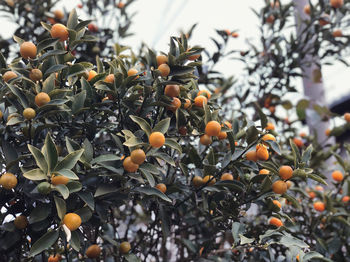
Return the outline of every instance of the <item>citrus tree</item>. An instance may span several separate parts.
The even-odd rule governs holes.
[[[81,21],[75,10],[51,24],[41,21],[40,38],[31,37],[31,33],[13,36],[19,51],[19,56],[11,60],[6,52],[0,58],[1,73],[0,130],[2,175],[0,179],[1,189],[1,259],[5,261],[60,261],[96,260],[113,261],[213,261],[272,260],[307,261],[313,259],[328,261],[331,256],[341,262],[349,253],[347,242],[349,229],[348,206],[349,195],[348,166],[339,155],[339,145],[319,145],[313,136],[303,135],[297,138],[299,124],[285,123],[273,114],[267,117],[263,108],[269,90],[263,86],[240,93],[232,77],[227,79],[214,71],[215,64],[229,54],[220,52],[220,40],[225,45],[230,37],[238,37],[237,32],[219,31],[218,52],[208,55],[210,61],[202,62],[205,50],[198,46],[189,46],[186,34],[170,38],[169,50],[160,53],[144,47],[138,57],[124,45],[116,44],[107,53],[91,52],[89,48],[100,43],[98,29],[91,35],[91,20]],[[306,183],[311,180],[326,185],[321,164],[334,154],[343,170],[334,173],[335,186],[328,191],[319,186],[307,189]],[[265,80],[273,78],[262,73],[264,64],[268,73],[273,62],[262,64],[255,62],[261,70],[248,69],[252,76],[261,73]],[[273,104],[285,104],[279,98],[288,91],[281,85],[269,102]],[[262,12],[270,17],[270,12],[278,16],[275,2],[269,3]],[[92,16],[97,5],[89,1],[77,8],[88,8]],[[302,119],[299,106],[288,103],[287,110],[299,112],[297,122]],[[291,14],[291,6],[278,5],[279,10]],[[130,2],[117,6],[128,17],[124,10]],[[294,68],[287,63],[283,68],[287,73]],[[252,205],[258,206],[258,213],[249,211]],[[233,96],[227,91],[233,88],[237,91]],[[210,67],[209,71],[202,68],[205,63]],[[346,130],[347,124],[337,129]],[[237,111],[237,99],[241,105]],[[286,76],[282,73],[276,80]],[[283,57],[281,53],[273,57]]]

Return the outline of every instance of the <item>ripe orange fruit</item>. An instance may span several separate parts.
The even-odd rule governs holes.
[[[224,132],[221,131],[218,136],[219,141],[220,140],[223,140],[227,138],[227,134],[228,133]]]
[[[145,161],[146,157],[145,152],[141,149],[136,149],[132,151],[130,157],[132,162],[138,165],[140,165]]]
[[[168,109],[169,110],[174,112],[179,108],[181,107],[181,103],[180,99],[176,98],[178,97],[173,97],[173,101],[171,102],[172,106],[169,106]]]
[[[207,123],[205,129],[205,134],[207,134],[209,136],[218,136],[220,133],[221,129],[221,125],[216,121],[211,121]]]
[[[15,78],[19,76],[18,75],[12,71],[8,71],[3,74],[3,79],[5,82],[9,82],[10,80]]]
[[[88,79],[86,80],[91,81],[97,74],[97,72],[93,70],[90,70],[89,73]],[[113,77],[113,81],[111,82],[114,82],[114,74]],[[107,82],[106,79],[105,81]]]
[[[42,79],[43,75],[41,71],[42,70],[36,69],[32,69],[29,75],[30,79],[34,82],[40,81]]]
[[[193,183],[194,187],[199,187],[203,185],[204,183],[203,178],[199,176],[195,176],[192,180],[192,185]]]
[[[304,146],[304,144],[302,140],[297,138],[293,138],[293,142],[297,145],[296,146],[300,148]]]
[[[293,182],[288,180],[287,182],[286,180],[287,188],[287,189],[291,188],[293,186]]]
[[[57,23],[58,24],[54,24],[51,29],[51,34],[52,38],[58,38],[62,42],[67,40],[69,36],[69,33],[67,29],[63,24]]]
[[[134,68],[132,68],[128,70],[127,75],[129,76],[133,76],[137,74],[138,72],[139,71]],[[136,79],[140,77],[138,76],[134,78],[136,78]]]
[[[119,250],[122,254],[126,254],[130,251],[131,247],[131,246],[129,242],[122,242],[120,245]]]
[[[162,76],[165,77],[169,75],[170,73],[170,67],[166,64],[162,64],[158,66],[158,70],[160,71]]]
[[[339,8],[343,6],[344,2],[344,0],[330,0],[330,5],[334,8]]]
[[[102,102],[109,100],[109,97],[104,97],[102,100]]]
[[[276,138],[271,134],[265,134],[262,138],[263,141],[270,141],[268,140],[276,141]]]
[[[331,130],[330,129],[326,129],[325,134],[326,136],[330,136]]]
[[[157,65],[160,66],[162,64],[164,64],[168,63],[168,57],[164,55],[158,55],[156,58],[157,61]]]
[[[50,255],[49,259],[48,257],[48,262],[59,262],[61,260],[61,256],[58,254],[57,253],[54,257],[54,255]]]
[[[16,187],[18,181],[16,176],[14,174],[10,173],[4,173],[0,178],[0,183],[5,189],[10,190]]]
[[[211,144],[212,142],[212,141],[211,137],[205,134],[201,136],[200,139],[200,143],[205,146],[207,146]]]
[[[25,59],[31,58],[34,59],[36,57],[37,53],[37,47],[31,42],[23,42],[20,46],[20,52],[21,56]]]
[[[256,155],[258,159],[263,161],[267,161],[269,157],[269,153],[267,148],[264,146],[262,146],[257,149],[259,150],[256,150]]]
[[[308,15],[312,14],[311,13],[311,8],[309,4],[308,4],[306,5],[305,5],[304,9],[304,13]]]
[[[246,154],[246,159],[254,162],[257,162],[258,158],[257,159],[257,154],[255,150],[251,150],[253,151],[248,151]]]
[[[187,128],[185,126],[180,126],[182,127],[179,127],[178,131],[180,132],[178,133],[184,136],[187,134]]]
[[[270,171],[266,169],[262,169],[259,171],[259,175],[269,175],[270,173]]]
[[[191,101],[189,99],[185,99],[185,103],[183,103],[184,110],[185,109],[189,109],[191,106]]]
[[[333,37],[342,37],[343,35],[341,30],[339,29],[335,30],[332,32]]]
[[[329,24],[330,22],[330,16],[327,14],[322,14],[320,20],[319,18],[319,22],[320,26],[324,26]]]
[[[163,146],[165,142],[165,138],[164,134],[163,134],[160,132],[153,132],[149,137],[149,142],[151,146],[155,148],[159,148]]]
[[[98,32],[98,26],[92,23],[91,22],[88,26],[88,30],[91,32]]]
[[[315,192],[312,191],[308,193],[309,197],[312,199],[316,197],[316,196]]]
[[[210,99],[211,97],[211,93],[207,90],[200,90],[197,94],[197,96],[201,96],[200,95],[207,97],[207,99]]]
[[[203,180],[203,184],[204,184],[208,183],[209,186],[210,185],[214,185],[216,183],[216,179],[214,178],[212,177],[214,176],[208,175],[204,177]],[[208,182],[210,180],[209,184]]]
[[[342,202],[345,203],[349,202],[350,198],[349,196],[345,196],[342,198]]]
[[[24,109],[23,113],[23,117],[28,120],[29,120],[33,119],[36,115],[36,113],[34,109],[30,108],[25,108],[27,109]]]
[[[274,217],[272,217],[269,222],[270,225],[275,225],[273,226],[279,227],[283,226],[283,222],[279,219]]]
[[[345,113],[344,116],[345,121],[349,123],[350,121],[350,113]]]
[[[92,244],[94,245],[90,245],[86,251],[86,253],[85,253],[88,258],[97,258],[99,257],[101,252],[101,248],[96,244]]]
[[[321,191],[324,191],[324,188],[322,186],[318,185],[316,187],[315,185],[315,190],[323,192]]]
[[[190,56],[187,58],[187,59],[191,61],[197,60],[200,56],[200,54],[195,54]]]
[[[194,100],[194,102],[195,106],[199,107],[203,107],[203,104],[207,104],[207,98],[205,96],[199,95],[201,96],[197,96]]]
[[[130,173],[132,173],[136,172],[139,167],[139,165],[134,163],[131,159],[131,157],[129,156],[125,158],[123,162],[123,166],[126,171]]]
[[[279,194],[284,194],[287,190],[287,185],[284,181],[280,180],[275,181],[272,185],[272,189],[274,193]]]
[[[166,185],[162,183],[159,184],[158,185],[157,183],[156,188],[162,192],[163,193],[165,193],[167,189]]]
[[[272,0],[272,2],[270,4],[271,7],[274,8],[279,8],[280,6],[280,5],[279,1]]]
[[[232,32],[231,36],[235,38],[238,38],[239,36],[240,35],[236,32]]]
[[[16,217],[14,221],[14,225],[16,228],[21,230],[22,229],[26,228],[28,224],[28,221],[26,217],[27,216],[21,215],[17,217]]]
[[[299,253],[296,257],[296,260],[299,261],[300,259]]]
[[[224,173],[224,175],[223,173],[220,179],[222,181],[226,180],[230,180],[233,181],[234,179],[232,174],[228,173]]]
[[[281,209],[282,205],[281,204],[278,200],[273,200],[273,204],[277,206]]]
[[[63,223],[66,225],[70,231],[74,231],[80,227],[82,221],[80,216],[78,214],[72,213],[68,213],[64,216]]]
[[[267,17],[266,20],[267,23],[272,24],[274,23],[275,19],[274,15],[271,15]]]
[[[341,171],[336,170],[336,172],[335,170],[332,174],[332,178],[336,181],[339,182],[343,180],[344,177]]]
[[[229,127],[227,128],[232,129],[232,124],[230,122],[226,121],[225,121],[223,126],[222,124],[223,128],[225,124],[227,126],[225,127]]]
[[[51,178],[51,184],[55,185],[59,185],[61,184],[66,185],[69,181],[70,179],[64,176],[53,175]]]
[[[270,122],[266,124],[268,125],[265,127],[265,130],[275,130],[275,127],[273,123]]]
[[[323,203],[324,202],[318,201],[313,204],[314,208],[316,211],[323,212],[325,209],[325,204]]]
[[[64,18],[64,12],[61,10],[55,10],[53,13],[56,19],[61,20]]]
[[[120,9],[124,8],[125,4],[123,2],[119,2],[117,5],[118,8]]]
[[[0,119],[4,118],[3,117],[3,114],[1,110],[0,111]]]
[[[44,106],[45,105],[51,101],[51,100],[48,94],[44,92],[41,92],[35,96],[35,102],[38,107]]]
[[[279,176],[283,179],[285,180],[290,179],[293,175],[293,169],[289,166],[284,165],[279,168]]]
[[[228,36],[231,35],[231,31],[227,29],[224,30],[225,32]]]
[[[115,74],[111,74],[107,75],[104,81],[108,83],[112,83],[110,84],[114,83],[115,78],[114,75]]]
[[[298,135],[301,137],[302,137],[302,138],[307,136],[308,135],[304,132],[302,132]]]
[[[166,96],[173,97],[178,97],[180,93],[180,87],[177,85],[166,85],[165,90],[164,88],[164,93]]]

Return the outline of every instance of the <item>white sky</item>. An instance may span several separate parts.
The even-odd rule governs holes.
[[[263,0],[219,0],[215,1],[211,0],[138,0],[132,5],[132,9],[138,12],[135,18],[131,30],[135,35],[127,40],[127,44],[135,48],[139,46],[142,41],[159,51],[168,51],[169,36],[177,35],[180,29],[189,29],[192,24],[198,23],[190,43],[192,45],[200,45],[212,51],[214,47],[209,37],[216,36],[215,29],[223,29],[238,30],[240,37],[237,39],[231,39],[230,49],[243,50],[247,49],[246,39],[252,40],[257,39],[259,35],[258,28],[259,21],[250,8],[258,9],[263,6]],[[324,79],[326,90],[327,101],[331,102],[349,93],[350,89],[344,85],[350,82],[350,69],[348,69],[342,64],[338,64],[323,68]],[[239,76],[242,72],[242,64],[230,60],[221,63],[218,69],[228,75],[232,75]],[[62,5],[69,11],[80,2],[76,0],[64,0]],[[282,3],[287,1],[282,0]]]

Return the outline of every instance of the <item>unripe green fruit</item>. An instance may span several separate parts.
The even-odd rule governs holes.
[[[45,195],[49,194],[51,190],[50,185],[51,184],[47,182],[43,182],[41,183],[37,186],[37,188],[38,192],[44,195]]]

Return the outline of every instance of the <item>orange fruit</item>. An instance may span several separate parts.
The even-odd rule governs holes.
[[[208,175],[204,177],[203,180],[203,184],[209,183],[207,184],[209,185],[214,185],[216,183],[216,179],[214,178],[212,177],[214,176]],[[209,181],[210,179],[210,183]]]
[[[166,85],[165,90],[164,88],[164,93],[166,96],[173,97],[178,97],[180,93],[180,87],[177,85]]]
[[[341,30],[339,29],[335,30],[332,32],[333,37],[342,37],[343,35]]]
[[[134,163],[131,159],[131,157],[129,156],[125,158],[123,162],[123,166],[126,171],[130,173],[132,173],[136,172],[139,167],[139,165]]]
[[[231,36],[235,38],[238,38],[239,36],[240,35],[236,32],[232,32]]]
[[[305,5],[304,9],[304,13],[308,15],[312,14],[311,13],[311,8],[309,4],[308,4],[306,5]]]
[[[194,100],[194,102],[195,106],[199,107],[203,107],[203,104],[207,104],[207,98],[205,96],[199,95],[201,96],[197,96]]]
[[[156,58],[157,61],[157,65],[160,66],[162,64],[164,64],[168,63],[168,57],[164,55],[158,55]]]
[[[293,138],[293,142],[294,142],[296,146],[300,148],[304,146],[304,144],[302,140],[297,138]]]
[[[280,6],[280,5],[279,1],[272,0],[272,2],[270,4],[271,8],[279,8]]]
[[[228,173],[224,173],[224,175],[223,173],[220,179],[222,181],[226,180],[230,180],[233,181],[234,179],[232,174]]]
[[[207,146],[211,144],[212,142],[212,141],[211,137],[205,134],[201,136],[200,139],[200,143],[203,145]]]
[[[286,180],[287,188],[287,189],[291,188],[293,186],[293,182],[292,182],[288,180],[287,182]]]
[[[138,72],[139,71],[134,68],[132,68],[128,70],[127,75],[129,76],[133,76],[137,74]],[[135,78],[135,79],[140,77],[138,76],[136,77]]]
[[[22,230],[20,229],[24,229],[26,228],[28,224],[28,221],[26,217],[27,216],[21,215],[17,217],[16,217],[14,221],[14,225],[16,228]]]
[[[344,116],[345,121],[349,123],[350,121],[350,113],[345,113]]]
[[[298,135],[301,137],[306,137],[308,135],[304,132],[302,132]]]
[[[60,39],[61,42],[66,41],[68,39],[69,35],[68,29],[63,24],[57,23],[58,24],[54,24],[51,29],[51,34],[52,38],[56,38]]]
[[[232,129],[232,124],[230,122],[226,121],[225,121],[223,126],[222,124],[223,128],[225,124],[227,126],[225,127],[229,127],[227,128]]]
[[[175,97],[173,97],[173,101],[171,102],[172,106],[169,106],[168,109],[169,110],[174,112],[179,108],[181,107],[181,102],[179,98]]]
[[[265,127],[265,130],[275,130],[275,127],[273,123],[270,122],[266,124],[268,125]]]
[[[344,2],[344,0],[330,0],[330,5],[334,8],[339,8],[343,6]]]
[[[88,26],[88,30],[92,32],[98,32],[98,26],[92,23],[91,22]]]
[[[36,115],[36,113],[34,109],[30,108],[25,108],[27,109],[24,109],[23,113],[23,117],[28,120],[29,120],[33,119]]]
[[[96,244],[92,244],[94,245],[90,245],[87,249],[85,253],[88,258],[97,258],[99,257],[101,252],[101,248]]]
[[[3,117],[3,114],[1,110],[0,111],[0,119],[4,118]]]
[[[289,166],[284,165],[279,168],[279,176],[283,179],[285,180],[290,179],[293,175],[293,169]]]
[[[191,106],[191,101],[189,99],[185,99],[185,103],[183,103],[184,110],[185,109],[189,109]]]
[[[102,102],[109,100],[109,97],[104,97],[102,100]]]
[[[218,136],[219,141],[220,140],[223,140],[227,138],[227,134],[228,133],[224,132],[221,131]]]
[[[207,99],[210,99],[211,97],[211,93],[207,90],[200,90],[197,94],[197,96],[201,96],[200,95],[207,97]]]
[[[283,222],[279,219],[274,217],[272,217],[269,222],[270,225],[275,225],[273,226],[279,227],[283,226]]]
[[[187,59],[191,61],[197,60],[200,56],[200,54],[195,54],[190,56],[187,58]]]
[[[273,200],[273,204],[280,208],[281,210],[282,205],[281,204],[278,200]]]
[[[321,191],[324,191],[324,188],[322,186],[318,185],[316,187],[315,185],[315,190],[323,192]]]
[[[218,136],[220,134],[221,130],[221,125],[216,121],[211,121],[207,123],[205,129],[205,134],[207,134],[209,136]]]
[[[108,83],[109,83],[113,84],[115,79],[114,74],[111,74],[107,75],[104,81]]]
[[[312,199],[316,197],[316,196],[315,192],[312,192],[312,191],[308,193],[309,197]]]
[[[9,82],[10,80],[15,78],[19,76],[18,75],[12,71],[8,71],[3,74],[3,79],[5,82]]]
[[[31,42],[23,42],[20,46],[20,52],[21,56],[25,59],[31,58],[34,59],[36,57],[37,53],[37,47]]]
[[[257,149],[259,150],[256,150],[256,155],[258,159],[263,161],[267,161],[269,157],[269,153],[267,148],[264,146],[261,147]]]
[[[203,178],[199,176],[195,176],[192,180],[192,184],[196,187],[199,187],[203,185],[204,183]]]
[[[249,150],[246,154],[246,159],[251,161],[256,162],[258,160],[256,151],[254,150],[250,151]]]
[[[349,196],[345,196],[342,198],[342,202],[345,203],[349,202],[350,198]]]
[[[30,79],[34,82],[40,81],[42,79],[43,75],[41,71],[42,70],[36,69],[32,69],[29,75]]]
[[[130,251],[131,247],[131,246],[129,242],[122,242],[120,245],[119,250],[122,254],[126,254]]]
[[[323,202],[319,201],[315,202],[313,205],[315,210],[321,212],[325,210],[325,204]]]
[[[38,107],[44,106],[45,105],[51,101],[51,100],[48,94],[44,92],[41,92],[35,96],[35,102]]]
[[[61,20],[64,18],[64,12],[61,10],[55,10],[53,13],[56,19]]]
[[[227,29],[224,30],[225,32],[228,36],[231,35],[231,31]]]
[[[322,26],[328,25],[330,22],[330,16],[327,14],[322,14],[320,19],[319,20],[319,24]]]
[[[120,9],[124,8],[125,4],[123,2],[119,2],[117,5],[118,8]]]
[[[326,129],[325,134],[326,136],[330,136],[331,130],[330,129]]]
[[[164,134],[163,134],[160,132],[153,132],[149,137],[149,141],[150,145],[154,148],[159,148],[163,146],[165,142],[165,138]]]
[[[61,260],[61,256],[58,254],[57,253],[54,257],[54,255],[50,255],[48,259],[48,262],[59,262]]]
[[[82,222],[81,218],[78,214],[72,213],[67,213],[64,217],[63,222],[68,228],[70,231],[74,231],[79,228]]]
[[[88,79],[86,80],[91,81],[97,74],[97,72],[93,70],[90,70],[89,73]],[[114,74],[113,76],[113,83],[114,81]]]
[[[18,182],[17,177],[13,174],[8,172],[4,174],[0,177],[0,183],[5,189],[9,190],[13,189],[17,184]]]
[[[274,193],[279,194],[284,194],[287,190],[287,185],[284,181],[280,180],[275,181],[272,185],[272,189]]]
[[[138,165],[140,165],[145,161],[146,157],[145,152],[141,149],[136,149],[132,151],[130,157],[132,162]]]
[[[267,23],[272,24],[274,23],[275,19],[274,15],[271,15],[267,17],[266,20]]]
[[[269,175],[270,173],[270,171],[266,169],[262,169],[259,171],[259,175]]]
[[[184,136],[187,134],[187,128],[185,126],[181,126],[180,128],[179,126],[179,133]]]
[[[158,185],[157,183],[156,188],[162,192],[163,193],[165,193],[167,189],[166,185],[162,183],[159,184]]]
[[[60,184],[66,185],[69,181],[70,179],[64,176],[58,176],[53,175],[51,178],[51,184],[56,185],[62,185]]]
[[[344,177],[341,171],[336,170],[336,172],[335,170],[332,174],[332,178],[336,181],[339,182],[343,180]]]
[[[299,253],[296,257],[296,260],[299,261],[300,259]]]
[[[276,141],[276,139],[273,135],[269,134],[265,134],[262,138],[263,141],[270,141],[268,140]]]
[[[161,76],[165,77],[169,75],[170,73],[170,67],[166,64],[162,64],[158,66],[158,70],[161,72]]]

